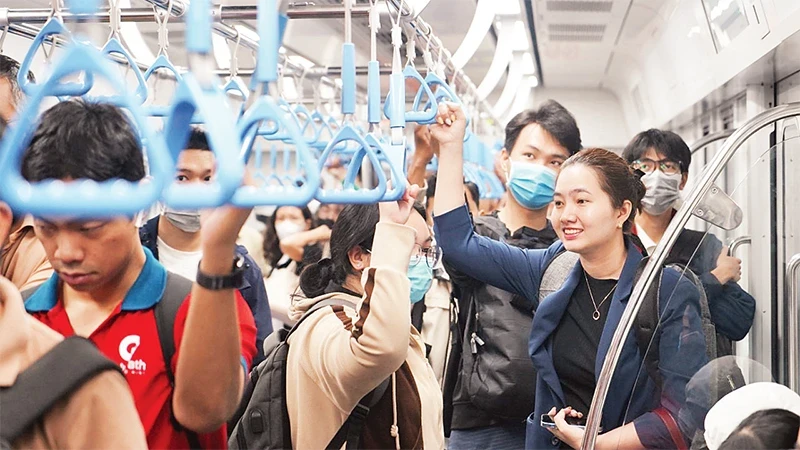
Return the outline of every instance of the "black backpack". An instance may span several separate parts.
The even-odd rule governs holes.
[[[178,310],[192,289],[193,282],[177,274],[167,271],[166,285],[161,299],[154,308],[157,330],[167,375],[170,385],[173,390],[175,378],[170,364],[176,351],[174,337],[174,326]],[[196,449],[202,448],[197,433],[182,427],[171,412],[171,421],[176,430],[186,433],[191,448]],[[39,287],[34,287],[21,293],[23,300],[27,300]],[[61,373],[60,370],[54,373]]]
[[[235,425],[230,435],[228,444],[230,449],[254,449],[267,450],[292,448],[290,421],[286,401],[286,387],[287,361],[289,349],[288,339],[304,320],[320,309],[330,306],[346,306],[355,309],[356,305],[344,299],[329,299],[317,303],[302,316],[290,330],[280,329],[272,333],[265,341],[264,348],[266,359],[252,370],[249,382],[245,389],[241,404],[232,421]],[[348,450],[357,449],[363,426],[369,412],[384,395],[390,381],[388,378],[360,401],[326,448],[339,450],[346,441]]]
[[[0,389],[0,449],[10,449],[12,443],[28,430],[58,402],[77,390],[87,382],[104,371],[116,371],[121,374],[120,367],[104,356],[91,341],[81,337],[74,336],[65,339],[20,373],[12,386]]]

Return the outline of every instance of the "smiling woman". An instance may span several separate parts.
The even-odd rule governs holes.
[[[475,231],[457,190],[451,188],[459,183],[465,121],[463,113],[457,105],[441,105],[437,125],[431,125],[431,134],[441,143],[436,204],[435,232],[446,262],[456,269],[476,279],[525,298],[535,312],[529,343],[530,356],[537,371],[535,407],[527,422],[526,448],[578,448],[583,438],[583,428],[567,424],[567,417],[577,418],[588,412],[600,367],[608,352],[610,337],[618,326],[633,287],[637,270],[643,258],[641,250],[628,235],[645,189],[624,160],[610,151],[599,149],[582,150],[564,162],[556,183],[551,221],[561,241],[544,250],[527,250],[478,235]],[[652,374],[641,369],[644,360],[635,339],[628,339],[623,350],[625,364],[617,368],[611,384],[612,391],[603,409],[603,427],[609,431],[598,437],[596,448],[638,449],[643,448],[684,448],[694,430],[678,429],[677,420],[683,409],[686,383],[705,362],[705,344],[699,316],[698,290],[672,269],[664,269],[658,297],[670,300],[658,303],[659,324],[655,340],[660,357],[658,373]],[[553,259],[567,249],[580,257],[559,289],[548,296],[539,304],[538,296],[543,273]],[[557,428],[547,429],[539,425],[542,414],[552,416]]]

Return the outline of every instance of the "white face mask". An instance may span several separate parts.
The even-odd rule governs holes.
[[[285,239],[285,238],[306,230],[304,226],[288,220],[284,220],[275,224],[275,228],[277,236],[280,242]]]
[[[645,212],[652,215],[660,215],[664,213],[674,206],[680,199],[680,186],[682,179],[682,174],[665,174],[660,170],[655,170],[648,174],[644,175],[641,179],[646,188],[646,192],[642,202],[642,206]]]

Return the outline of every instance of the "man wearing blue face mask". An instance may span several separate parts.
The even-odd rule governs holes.
[[[200,210],[177,210],[166,205],[161,215],[151,219],[139,230],[141,242],[167,270],[190,280],[195,280],[198,266],[202,257],[201,236],[202,221]],[[261,269],[243,246],[237,244],[237,254],[243,257],[245,265],[244,282],[240,292],[254,316],[256,327],[256,353],[251,367],[264,360],[263,341],[273,330],[269,303]],[[193,128],[185,150],[180,153],[177,164],[176,182],[181,183],[209,183],[214,176],[215,160],[204,132],[197,128]]]
[[[445,426],[451,428],[449,449],[519,449],[525,446],[525,420],[534,409],[535,372],[527,351],[527,340],[530,333],[534,306],[521,297],[477,281],[469,274],[456,271],[447,266],[447,254],[444,261],[453,282],[453,295],[459,307],[458,324],[444,385]],[[553,198],[556,177],[563,162],[582,148],[580,133],[574,118],[562,105],[550,99],[535,110],[527,110],[514,117],[506,127],[505,145],[501,155],[500,174],[508,189],[506,206],[494,214],[474,218],[475,231],[479,234],[524,248],[547,248],[558,238],[547,218],[548,207]]]

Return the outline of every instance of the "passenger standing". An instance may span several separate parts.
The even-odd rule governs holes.
[[[110,359],[124,368],[151,449],[226,448],[225,422],[237,409],[250,361],[254,358],[256,330],[251,312],[235,286],[241,284],[243,261],[236,257],[236,238],[250,211],[226,206],[215,210],[205,222],[201,236],[202,257],[196,279],[174,317],[174,327],[162,336],[174,336],[175,355],[166,362],[154,312],[168,286],[168,272],[141,244],[133,217],[79,220],[50,217],[35,217],[35,229],[56,272],[24,304],[30,314],[62,335],[88,337]],[[145,165],[139,140],[125,113],[116,106],[65,100],[44,112],[22,160],[22,175],[27,181],[91,179],[97,181],[120,179],[137,182],[145,178]]]
[[[151,219],[138,230],[141,242],[168,271],[178,274],[189,280],[195,280],[198,265],[203,256],[202,245],[202,227],[204,221],[199,210],[177,210],[167,206],[162,214]],[[263,341],[273,330],[269,299],[264,285],[262,272],[245,247],[236,245],[236,254],[244,260],[244,280],[239,292],[247,303],[254,317],[257,331],[255,344],[257,352],[253,360],[249,362],[253,367],[264,359],[263,348]],[[205,133],[200,128],[193,128],[185,149],[178,156],[176,179],[177,183],[211,183],[215,173],[215,157],[211,150]]]
[[[307,265],[319,261],[323,256],[324,245],[330,239],[331,229],[328,225],[321,225],[312,229],[312,214],[308,207],[279,206],[268,221],[265,234],[264,247],[265,258],[270,267],[264,276],[264,282],[272,300],[273,324],[275,329],[294,323],[289,316],[290,305],[298,287],[300,274]]]
[[[551,219],[561,241],[544,250],[523,249],[476,234],[463,203],[462,158],[466,118],[458,105],[439,106],[438,123],[430,129],[441,145],[435,220],[436,231],[447,262],[484,282],[526,298],[529,309],[537,304],[542,273],[554,256],[565,249],[577,253],[580,258],[561,288],[546,298],[536,309],[529,341],[529,350],[537,375],[534,413],[527,420],[526,449],[578,448],[583,440],[584,430],[566,423],[565,416],[578,417],[588,412],[601,368],[633,287],[635,274],[642,258],[640,251],[625,235],[633,226],[634,218],[645,188],[623,159],[609,151],[598,149],[584,150],[563,163],[556,185]],[[647,448],[673,448],[686,445],[694,430],[679,429],[678,417],[685,404],[686,383],[706,363],[705,344],[699,313],[699,295],[695,287],[674,270],[664,269],[659,295],[668,301],[660,302],[659,353],[659,380],[652,379],[642,367],[644,360],[635,339],[626,339],[603,409],[601,425],[605,432],[598,437],[596,448],[640,449]],[[553,416],[557,428],[550,430],[540,426],[541,415]]]
[[[741,277],[741,260],[728,255],[728,250],[713,234],[683,229],[664,263],[669,264],[676,263],[686,266],[700,278],[707,297],[712,320],[717,330],[717,356],[724,356],[733,354],[732,341],[742,340],[748,333],[753,323],[756,304],[755,299],[741,288],[737,283]],[[691,151],[682,139],[674,132],[651,129],[637,134],[626,147],[622,155],[634,169],[645,173],[642,178],[647,190],[642,202],[641,214],[637,215],[635,232],[643,243],[648,253],[652,253],[676,213],[675,209],[680,197],[680,191],[686,186],[691,160]]]
[[[34,233],[33,220],[28,216],[14,216],[10,233],[0,253],[0,275],[9,279],[22,291],[35,287],[47,280],[53,272],[52,268],[47,259],[44,249]],[[23,99],[23,94],[18,83],[17,77],[20,66],[17,61],[5,55],[0,54],[0,117],[7,125],[13,120],[19,105]],[[29,81],[34,82],[35,78],[32,72],[28,72],[27,77]]]
[[[361,399],[389,378],[389,384],[379,402],[371,408],[360,437],[361,448],[382,448],[444,449],[441,391],[426,357],[424,344],[410,320],[409,305],[423,293],[424,277],[419,276],[416,268],[425,268],[431,255],[432,239],[424,218],[411,209],[419,187],[411,186],[400,201],[369,205],[349,205],[342,211],[331,235],[331,256],[307,267],[301,277],[300,287],[307,298],[292,304],[292,315],[295,320],[319,302],[335,299],[349,303],[353,306],[327,306],[304,321],[290,337],[287,365],[287,400],[293,447],[303,449],[325,448]]]
[[[530,333],[533,311],[526,298],[476,280],[473,274],[448,267],[459,308],[459,332],[454,338],[461,346],[454,352],[450,364],[451,369],[445,387],[445,408],[452,411],[450,443],[451,449],[522,448],[525,442],[525,420],[533,410],[536,374],[528,354],[526,341]],[[559,238],[547,218],[548,207],[552,201],[556,176],[565,160],[582,148],[580,133],[573,115],[552,99],[536,110],[527,110],[516,115],[507,125],[501,164],[510,193],[506,207],[490,216],[473,217],[476,234],[522,248],[547,248]]]
[[[59,399],[21,435],[9,442],[11,448],[28,449],[96,448],[145,449],[147,445],[130,390],[123,376],[112,371],[103,371],[91,377],[63,398]],[[26,313],[18,288],[4,277],[0,276],[0,388],[7,394],[15,387],[23,374],[63,341],[63,337]],[[13,214],[7,204],[0,202],[0,245],[5,243],[13,222]],[[6,408],[20,407],[25,408],[34,407],[31,403],[20,402],[16,405],[5,405]],[[0,138],[5,128],[5,121],[0,117]],[[40,380],[49,384],[51,380]]]

